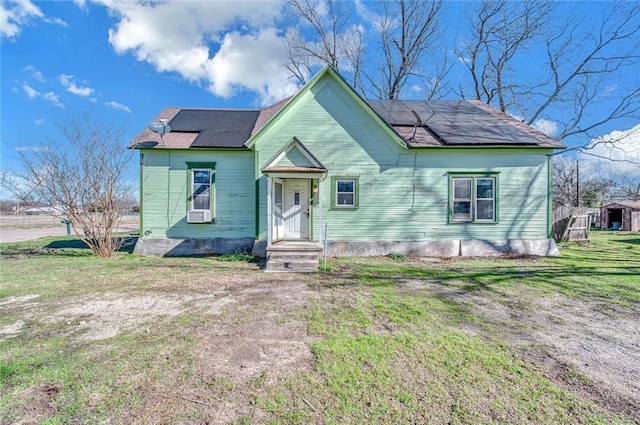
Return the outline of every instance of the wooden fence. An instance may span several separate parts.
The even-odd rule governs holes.
[[[553,236],[556,241],[588,241],[589,237],[590,221],[587,207],[558,206],[553,209]]]

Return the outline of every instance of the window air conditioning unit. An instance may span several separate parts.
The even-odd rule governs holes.
[[[211,222],[211,210],[198,210],[196,211],[188,211],[187,216],[187,223],[207,223]]]

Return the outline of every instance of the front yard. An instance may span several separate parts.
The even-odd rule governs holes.
[[[241,256],[213,258],[142,258],[123,252],[111,259],[98,259],[72,239],[47,238],[18,244],[0,244],[0,424],[29,423],[141,423],[257,423],[430,423],[434,424],[519,423],[640,423],[640,235],[620,232],[594,232],[590,245],[566,245],[559,259],[409,259],[402,256],[330,259],[328,274],[267,274]]]

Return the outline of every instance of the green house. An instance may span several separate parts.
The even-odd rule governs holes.
[[[318,255],[326,249],[326,255],[384,255],[392,252],[418,256],[559,255],[551,236],[551,154],[563,145],[505,114],[476,101],[402,101],[362,99],[331,67],[325,67],[293,96],[265,109],[255,110],[231,110],[166,108],[153,120],[168,123],[171,131],[162,135],[146,129],[129,144],[140,152],[141,234],[135,252],[145,255],[187,255],[233,253],[241,249],[267,258],[267,269],[316,270]]]

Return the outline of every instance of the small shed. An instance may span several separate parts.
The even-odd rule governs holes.
[[[640,202],[623,201],[609,204],[601,207],[600,221],[602,230],[640,231]]]

